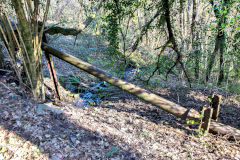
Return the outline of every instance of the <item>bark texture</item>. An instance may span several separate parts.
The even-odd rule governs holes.
[[[37,24],[38,12],[38,3],[36,4],[37,6],[34,6],[34,10],[33,14],[34,14],[32,21],[34,25],[35,26],[29,27],[31,26],[28,21],[26,17],[26,12],[25,14],[23,3],[22,5],[21,1],[11,0],[12,3],[14,7],[18,21],[19,29],[20,33],[19,33],[23,42],[24,48],[22,49],[24,52],[23,57],[25,64],[25,72],[28,74],[29,78],[29,83],[35,100],[42,100],[42,102],[45,98],[44,95],[45,97],[43,86],[42,70],[41,65],[41,60],[39,51],[38,46],[39,42],[38,35],[38,28]]]

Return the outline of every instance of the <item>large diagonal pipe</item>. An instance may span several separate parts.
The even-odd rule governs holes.
[[[45,43],[42,43],[42,49],[55,56],[77,67],[82,70],[103,80],[137,97],[158,107],[174,115],[183,119],[187,119],[185,118],[196,120],[200,120],[200,116],[199,112],[193,109],[187,109],[179,105],[161,97],[135,85],[115,77],[92,65],[81,60],[69,54],[63,52]],[[219,133],[224,134],[229,134],[235,137],[240,138],[240,131],[236,129],[226,125],[216,122],[212,120],[211,123],[210,127],[210,131]]]

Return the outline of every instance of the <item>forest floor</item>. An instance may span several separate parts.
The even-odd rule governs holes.
[[[61,95],[66,100],[58,105],[50,101],[43,104],[39,104],[35,102],[20,88],[11,80],[11,76],[0,76],[0,159],[6,160],[11,159],[15,160],[30,159],[50,159],[54,160],[97,159],[127,160],[142,159],[148,160],[153,159],[207,159],[240,159],[240,143],[237,141],[230,141],[228,136],[215,135],[211,134],[204,136],[198,133],[196,128],[190,126],[185,122],[158,108],[142,101],[114,87],[108,87],[104,92],[105,94],[98,103],[85,105],[80,97],[61,86]],[[184,87],[175,88],[173,87],[146,88],[159,95],[183,106],[187,108],[193,108],[200,111],[201,107],[208,104],[208,97],[213,91],[204,89],[191,89]],[[223,100],[219,117],[219,121],[223,123],[234,127],[240,129],[240,102],[238,101],[239,95],[221,92],[214,90],[215,93],[219,94],[223,96]],[[81,82],[88,84],[98,81],[97,80],[74,67],[54,58],[55,65],[58,75],[64,75],[75,74],[81,77]],[[44,82],[52,88],[52,82],[47,77]],[[65,47],[66,43],[58,46],[66,51],[74,52]]]

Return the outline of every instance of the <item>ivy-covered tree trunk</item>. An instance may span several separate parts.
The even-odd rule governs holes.
[[[224,77],[223,60],[225,40],[225,36],[224,31],[219,31],[217,38],[216,36],[215,48],[212,54],[211,55],[208,65],[207,69],[206,78],[206,82],[208,82],[211,75],[211,73],[213,66],[214,63],[217,55],[219,52],[220,56],[220,65],[219,70],[218,85],[219,85],[223,82],[224,78]],[[220,23],[219,25],[221,25]]]
[[[199,80],[200,68],[200,51],[198,50],[196,51],[195,52],[195,60],[194,75],[196,80]]]
[[[224,80],[224,54],[225,38],[225,34],[223,31],[223,35],[220,40],[219,47],[220,58],[219,69],[218,84],[218,85],[222,85],[221,84]]]
[[[218,32],[218,34],[215,41],[215,47],[213,52],[212,52],[208,61],[207,69],[206,74],[206,83],[208,83],[210,78],[212,69],[217,55],[218,54],[219,46],[219,42],[221,37],[219,36],[221,36]]]
[[[220,63],[218,81],[218,85],[219,85],[223,82],[224,78],[224,70],[223,65],[224,55],[225,37],[225,33],[224,28],[225,30],[225,24],[228,11],[230,6],[229,7],[228,3],[231,3],[226,0],[221,1],[221,2],[222,3],[218,2],[220,4],[215,4],[213,0],[211,0],[210,3],[211,3],[214,10],[215,15],[218,22],[217,29],[217,35],[215,43],[215,48],[210,57],[207,68],[206,77],[206,82],[207,84],[210,78],[211,74],[211,73],[215,59],[218,53],[219,53],[220,57]]]
[[[192,22],[191,26],[192,40],[192,49],[194,52],[194,59],[195,63],[194,70],[194,75],[196,80],[199,80],[200,66],[200,56],[199,43],[198,45],[197,40],[199,36],[199,34],[195,32],[196,30],[196,22],[195,24],[197,13],[197,0],[193,0],[193,7]]]

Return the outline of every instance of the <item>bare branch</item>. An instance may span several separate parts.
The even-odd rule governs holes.
[[[139,44],[139,43],[142,39],[143,37],[147,32],[152,22],[160,15],[161,11],[160,9],[155,13],[154,17],[151,18],[143,27],[141,31],[141,33],[137,38],[137,40],[136,40],[131,48],[131,52],[134,52],[137,48]]]

